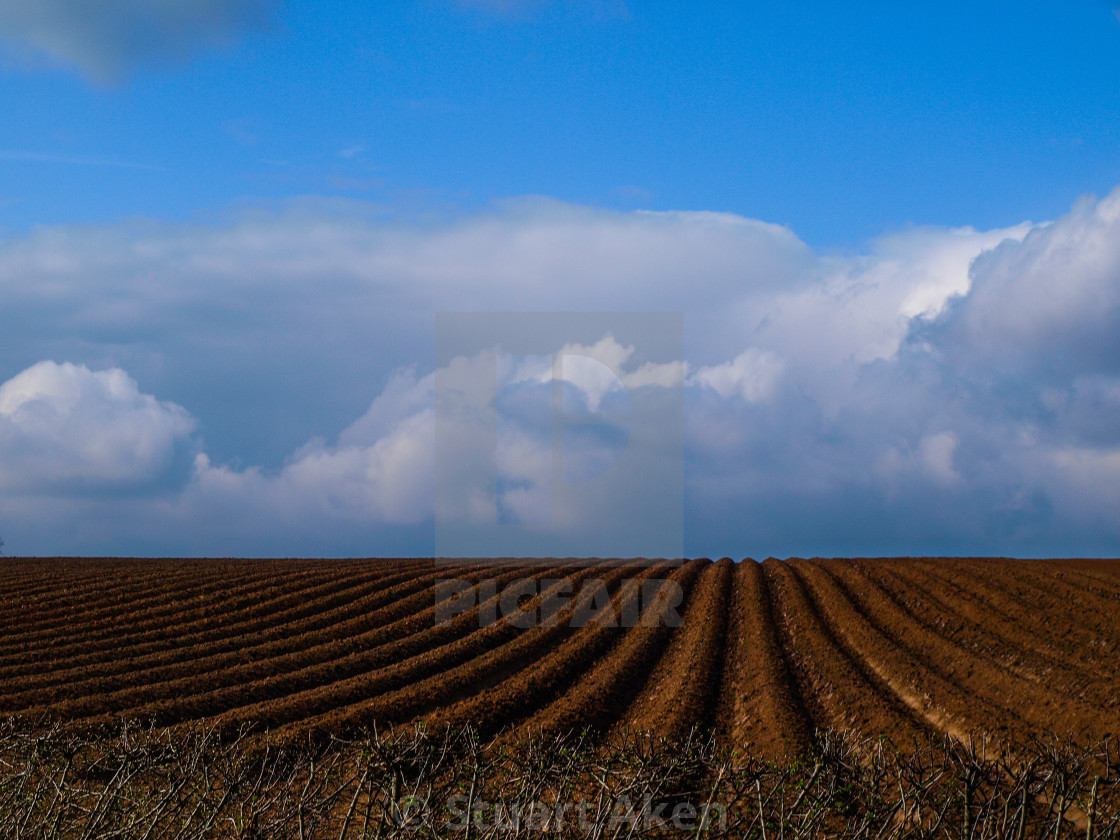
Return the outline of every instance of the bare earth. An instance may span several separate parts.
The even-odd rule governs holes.
[[[939,731],[961,739],[978,729],[1020,740],[1045,731],[1086,741],[1120,731],[1120,562],[1082,560],[931,559],[699,561],[657,567],[606,565],[447,568],[426,560],[0,560],[0,715],[89,725],[114,724],[123,716],[174,728],[204,720],[231,726],[264,724],[275,734],[342,733],[368,727],[475,725],[486,736],[589,727],[607,739],[647,730],[670,738],[702,726],[724,740],[774,757],[806,748],[815,730],[827,728],[888,735],[902,746]],[[509,620],[480,621],[477,609],[437,623],[434,586],[448,577],[498,584],[533,577],[546,592],[556,579],[604,580],[620,616],[637,596],[642,580],[674,580],[685,594],[679,627],[572,626],[570,605],[553,626],[516,627]]]

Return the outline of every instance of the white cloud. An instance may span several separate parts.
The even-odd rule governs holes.
[[[667,387],[680,386],[686,367],[683,360],[660,363],[646,362],[636,367],[631,362],[635,352],[634,345],[623,346],[609,333],[593,345],[565,344],[559,352],[559,377],[582,392],[584,403],[591,412],[598,412],[606,396],[624,394],[627,389],[646,386]]]
[[[874,241],[862,256],[818,256],[784,228],[722,213],[613,213],[537,199],[510,202],[473,216],[409,225],[380,219],[368,204],[305,202],[204,224],[46,228],[0,241],[0,368],[11,376],[41,358],[67,358],[80,366],[34,369],[3,386],[1,516],[30,509],[15,486],[50,487],[55,500],[37,509],[44,538],[84,487],[178,480],[177,494],[147,508],[130,499],[99,501],[105,549],[157,532],[180,551],[197,544],[184,537],[206,528],[209,548],[266,545],[305,554],[325,539],[338,551],[367,552],[431,523],[436,478],[464,487],[457,516],[577,523],[612,504],[591,494],[562,509],[545,493],[553,440],[524,413],[507,426],[500,453],[501,494],[478,479],[491,454],[467,451],[433,478],[433,391],[440,374],[463,388],[464,423],[486,408],[499,362],[502,384],[546,388],[552,377],[552,357],[460,357],[442,372],[431,370],[431,311],[677,311],[685,313],[686,358],[652,363],[613,336],[566,345],[565,379],[590,408],[606,406],[626,389],[684,386],[687,416],[689,532],[731,551],[778,553],[945,550],[1042,552],[1085,543],[1090,508],[1096,545],[1120,546],[1110,466],[1120,448],[1120,344],[1120,190],[1100,201],[1086,200],[1055,222],[990,231],[913,229]],[[186,411],[143,394],[123,370],[145,383],[145,390],[189,407],[202,423],[196,443]],[[609,441],[588,440],[587,469],[610,456]],[[49,423],[30,420],[37,399],[58,416]],[[67,375],[90,392],[70,405]],[[26,397],[31,384],[49,382],[43,398]],[[473,389],[473,371],[487,374],[490,385]],[[267,542],[264,533],[295,542]]]
[[[85,0],[6,0],[0,6],[0,37],[21,56],[43,55],[54,62],[75,66],[98,81],[112,81],[135,65],[153,60],[179,59],[201,47],[225,40],[243,28],[262,24],[275,4],[274,0],[112,0],[92,6]]]
[[[271,474],[256,467],[244,468],[214,464],[204,453],[195,458],[193,478],[184,492],[186,506],[200,510],[210,508],[216,499],[236,510],[250,510],[263,521],[314,529],[327,522],[370,523],[380,526],[413,524],[431,516],[433,449],[432,375],[418,379],[412,371],[397,371],[366,412],[340,434],[334,446],[317,437],[296,450],[277,473]]]
[[[276,473],[213,463],[205,453],[196,456],[193,475],[183,491],[180,514],[194,518],[212,510],[239,511],[258,528],[269,522],[310,533],[330,522],[335,527],[410,525],[432,519],[438,503],[441,521],[487,526],[503,519],[553,535],[588,526],[588,521],[615,519],[635,498],[585,483],[578,494],[559,497],[553,493],[556,468],[551,410],[553,365],[550,356],[524,358],[519,366],[503,370],[500,363],[508,359],[490,348],[471,357],[457,357],[446,367],[418,379],[413,371],[398,370],[363,415],[340,434],[335,445],[315,438],[296,450]],[[594,475],[618,456],[617,442],[590,435],[563,451],[564,474]],[[571,344],[557,349],[556,357],[599,363],[574,351],[600,352],[620,363],[634,354],[609,336],[590,346]],[[605,364],[586,377],[582,366],[570,371],[564,381],[578,388],[594,412],[602,396],[602,371],[618,382]],[[490,403],[496,371],[499,395],[503,386],[528,386],[527,405],[543,408],[543,412],[509,410]],[[651,375],[646,365],[645,381],[633,387],[679,387],[681,382],[656,373]],[[439,388],[443,424],[437,430],[434,386]],[[494,435],[493,450],[478,445],[489,433]]]
[[[1120,309],[1120,189],[1101,200],[1083,199],[1070,213],[1051,224],[1035,226],[1021,241],[1007,241],[978,258],[974,268],[972,285],[967,296],[962,297],[931,327],[939,342],[964,365],[992,366],[1007,373],[1028,368],[1043,376],[1109,371],[1120,372],[1116,349],[1116,330]]]
[[[282,520],[314,527],[335,521],[384,525],[417,523],[431,514],[431,417],[425,413],[411,418],[371,445],[328,447],[320,442],[303,446],[277,476],[267,476],[257,469],[240,470],[212,464],[204,454],[196,459],[193,483],[186,491],[187,499],[206,499],[213,493],[240,507],[256,508],[267,513],[267,520]]]
[[[430,410],[432,405],[432,392],[434,373],[419,379],[414,369],[395,371],[382,392],[377,396],[364,414],[340,433],[339,444],[346,446],[370,446],[388,437],[409,420]]]
[[[820,259],[808,270],[814,281],[761,299],[753,316],[759,325],[757,341],[778,350],[788,359],[830,371],[839,363],[865,363],[894,356],[915,317],[935,317],[953,296],[967,293],[971,282],[969,272],[973,259],[1007,241],[1021,240],[1032,227],[1024,224],[980,233],[969,228],[945,229],[917,228],[875,240],[868,255]]]
[[[152,483],[173,465],[177,449],[186,445],[196,423],[182,408],[140,392],[136,382],[120,369],[93,372],[84,366],[43,361],[0,385],[0,486],[9,491],[85,492]]]
[[[725,399],[736,395],[750,403],[764,402],[772,397],[784,369],[783,361],[775,353],[751,347],[745,350],[732,360],[722,364],[699,368],[691,377],[693,382],[711,389]]]

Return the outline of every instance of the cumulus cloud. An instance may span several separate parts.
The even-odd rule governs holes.
[[[187,446],[196,423],[183,408],[141,393],[136,382],[120,369],[91,372],[87,367],[42,361],[0,385],[0,487],[9,492],[101,492],[129,488],[148,488],[174,465],[177,452]]]
[[[239,470],[228,465],[214,465],[205,454],[197,455],[192,483],[187,489],[188,500],[208,506],[221,499],[238,509],[249,509],[266,521],[298,522],[313,528],[337,521],[353,523],[371,522],[380,525],[414,524],[431,515],[431,432],[430,417],[424,414],[409,418],[384,437],[367,445],[328,446],[316,440],[299,449],[277,475],[269,475],[257,468]]]
[[[769,399],[773,394],[784,367],[782,360],[773,352],[748,348],[732,360],[722,364],[702,367],[693,374],[692,381],[700,385],[710,388],[724,399],[737,395],[748,402],[760,402]]]
[[[503,347],[433,365],[431,314],[434,311],[683,311],[686,335],[683,359],[643,358],[641,345],[605,330],[558,344],[565,409],[624,415],[629,399],[683,387],[688,553],[1115,553],[1120,546],[1116,465],[1120,463],[1120,190],[1100,200],[1085,199],[1056,221],[979,232],[970,228],[905,230],[870,243],[864,254],[815,255],[789,229],[720,213],[618,213],[533,198],[506,203],[473,215],[405,226],[361,206],[306,202],[204,224],[45,228],[0,242],[0,518],[43,522],[33,539],[44,537],[86,488],[160,484],[158,503],[99,500],[118,523],[87,543],[106,551],[149,545],[157,531],[160,550],[372,554],[392,546],[426,554],[438,508],[438,484],[454,484],[456,509],[444,513],[576,529],[620,499],[584,494],[560,505],[551,491],[553,355],[511,356]],[[600,475],[622,447],[636,445],[605,426],[572,437],[573,474]],[[434,405],[441,376],[462,402],[462,450],[457,460],[440,462]],[[469,422],[491,423],[496,382],[501,394],[496,451],[479,451]],[[16,488],[52,488],[54,506],[31,508]],[[40,359],[63,358],[76,364],[39,367]]]
[[[223,41],[245,28],[263,23],[275,5],[275,0],[113,0],[92,6],[84,0],[6,0],[0,7],[0,37],[19,55],[43,55],[54,62],[74,66],[98,81],[113,81],[138,64],[181,58],[204,46]]]
[[[574,399],[591,412],[598,412],[605,407],[610,410],[609,397],[616,396],[625,400],[626,390],[648,386],[671,388],[681,385],[687,372],[687,363],[683,360],[634,364],[636,347],[632,344],[623,345],[610,333],[592,345],[566,343],[558,352],[559,365],[555,376],[573,388],[565,393],[570,406]],[[550,369],[540,381],[551,381],[553,373]]]
[[[277,471],[215,463],[204,453],[198,453],[178,506],[178,516],[245,520],[310,534],[325,527],[409,526],[439,517],[452,528],[513,526],[529,530],[537,541],[551,537],[569,542],[572,531],[612,534],[649,487],[587,483],[605,474],[632,444],[625,427],[632,419],[627,399],[618,424],[577,425],[575,438],[565,437],[560,450],[556,450],[553,390],[554,359],[597,361],[574,350],[618,355],[624,379],[633,371],[625,362],[634,353],[608,336],[593,346],[566,345],[551,356],[529,358],[514,366],[494,347],[470,357],[457,357],[447,366],[420,378],[411,370],[398,370],[363,415],[330,442],[317,437],[296,450]],[[611,406],[601,404],[604,393],[602,373],[579,365],[561,377],[560,384],[576,393],[572,403],[610,414]],[[644,388],[664,389],[682,384],[655,375],[650,381],[625,386],[630,397]],[[559,479],[579,483],[578,493],[556,493]],[[479,385],[495,377],[497,390],[483,393]],[[589,540],[581,544],[592,553],[595,543]],[[437,382],[442,404],[435,410]],[[477,445],[490,437],[492,447]],[[559,455],[562,476],[555,475]]]
[[[1022,241],[1006,243],[979,258],[968,294],[956,296],[946,317],[933,323],[927,334],[955,356],[957,364],[994,367],[1008,373],[1027,372],[1066,379],[1072,374],[1117,373],[1120,360],[1115,329],[1120,313],[1120,286],[1117,282],[1117,267],[1120,263],[1120,190],[1099,201],[1081,200],[1066,217],[1032,230]]]

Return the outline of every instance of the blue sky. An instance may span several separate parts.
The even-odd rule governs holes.
[[[388,4],[252,0],[117,0],[90,17],[79,0],[9,0],[0,11],[0,531],[14,553],[426,554],[432,550],[431,422],[434,311],[664,311],[684,313],[684,352],[674,379],[644,380],[622,344],[600,344],[624,381],[684,389],[684,552],[717,555],[904,553],[1120,554],[1120,346],[1120,220],[1120,14],[1109,3],[697,4],[601,0],[417,0]],[[547,431],[522,427],[510,486],[537,487],[530,464]]]
[[[283,6],[245,0],[209,5],[245,10],[217,34],[173,30],[161,39],[137,35],[84,50],[56,48],[55,63],[22,49],[4,68],[4,201],[0,221],[7,229],[131,216],[184,220],[231,204],[314,193],[373,200],[413,211],[474,208],[508,196],[535,194],[598,207],[726,211],[787,225],[813,246],[847,248],[907,224],[1001,226],[1059,215],[1078,194],[1106,192],[1120,180],[1117,125],[1120,25],[1106,3],[946,3],[933,10],[914,4],[713,4],[589,2],[289,2]],[[100,37],[74,21],[70,39]]]

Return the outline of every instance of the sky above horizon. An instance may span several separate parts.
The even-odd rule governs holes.
[[[549,352],[595,358],[611,369],[629,410],[682,402],[679,551],[694,556],[965,554],[1120,556],[1120,11],[1110,2],[941,4],[693,4],[606,0],[412,0],[379,6],[347,0],[114,0],[90,15],[83,0],[9,0],[0,7],[0,523],[6,554],[250,555],[430,555],[438,544],[440,515],[525,524],[529,531],[598,534],[591,522],[614,522],[617,540],[590,538],[575,553],[658,552],[634,517],[651,472],[558,502]],[[435,312],[682,313],[679,359],[657,352],[596,319],[506,368],[509,346],[478,346],[455,362],[436,353]],[[442,380],[497,369],[500,458],[488,467],[437,446]],[[624,449],[648,466],[661,461],[632,414],[630,426],[585,428],[564,469],[599,476]],[[563,397],[590,415],[611,406],[612,384],[569,366]],[[439,496],[467,501],[440,513]]]

